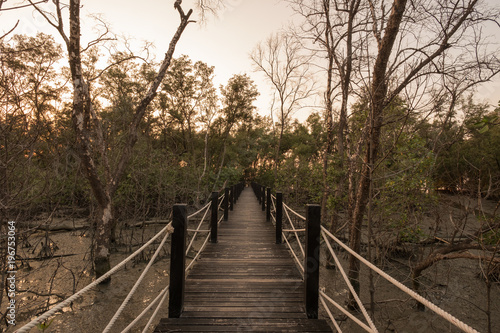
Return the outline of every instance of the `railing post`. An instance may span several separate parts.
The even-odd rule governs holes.
[[[309,319],[318,319],[319,291],[320,246],[320,233],[321,207],[318,205],[306,205],[306,243],[305,262],[304,266],[305,270],[304,274],[305,292],[305,301],[306,313]]]
[[[276,244],[281,244],[282,242],[282,226],[283,206],[283,196],[282,192],[276,192]]]
[[[212,192],[211,213],[211,233],[210,242],[213,243],[217,243],[218,221],[218,192]]]
[[[271,209],[272,203],[271,192],[271,188],[268,187],[267,190],[267,196],[266,213],[266,220],[269,222],[271,219]]]
[[[224,210],[224,221],[228,221],[229,209],[229,188],[226,187],[225,189],[224,204],[223,202]]]
[[[233,211],[234,205],[234,186],[231,186],[230,193],[230,210]]]
[[[173,220],[172,224],[174,231],[171,237],[171,249],[170,272],[169,301],[169,318],[179,318],[183,310],[185,279],[185,256],[187,227],[187,204],[177,204],[173,206]]]
[[[255,189],[254,191],[256,196],[258,200],[258,203],[261,204],[261,193],[260,195],[261,186],[257,184],[255,184]]]
[[[245,187],[244,183],[242,182],[240,182],[239,185],[238,197],[240,196],[243,191]]]
[[[263,186],[261,186],[261,197],[262,211],[265,211],[266,204],[266,200],[265,198],[266,194],[265,187]]]

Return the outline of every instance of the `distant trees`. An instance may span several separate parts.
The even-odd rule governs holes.
[[[280,160],[283,136],[286,128],[289,126],[293,113],[299,110],[302,103],[306,101],[313,93],[313,87],[312,74],[310,69],[311,55],[306,55],[303,51],[298,39],[291,35],[284,32],[281,32],[270,36],[266,41],[258,45],[251,54],[251,58],[257,71],[262,72],[273,88],[273,96],[271,108],[271,117],[274,125],[274,114],[276,111],[279,128],[276,132],[277,142],[275,149],[275,177],[277,177],[277,172],[280,165]]]
[[[59,154],[64,154],[57,147],[49,144],[50,140],[56,140],[58,135],[56,111],[62,104],[62,96],[66,90],[64,79],[55,68],[61,57],[61,48],[49,35],[39,34],[35,37],[16,35],[9,40],[0,40],[0,160],[0,203],[0,220],[6,219],[9,211],[34,205],[37,197],[43,193],[48,196],[49,190],[55,191],[56,182],[51,181],[52,168],[59,160]]]

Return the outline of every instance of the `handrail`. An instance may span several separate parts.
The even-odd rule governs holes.
[[[151,301],[149,305],[120,333],[125,333],[127,332],[134,327],[137,323],[154,305],[160,298],[166,294],[168,295],[168,293],[169,285],[167,285],[157,296],[153,301]],[[159,304],[161,307],[161,305],[165,299],[165,297],[164,296]],[[154,318],[157,312],[156,309],[151,318]],[[149,327],[149,323],[148,323],[145,328]]]
[[[342,333],[342,331],[340,327],[338,325],[334,317],[329,308],[326,304],[324,300],[324,298],[321,294],[321,290],[320,293],[320,300],[329,317],[331,321],[335,327],[338,333]]]
[[[342,276],[355,300],[359,307],[363,315],[371,328],[368,332],[374,332],[374,333],[378,332],[359,297],[355,291],[349,279],[332,248],[330,243],[327,240],[326,244]],[[324,231],[322,231],[322,237],[326,240]]]
[[[294,214],[301,219],[305,221],[306,219],[306,218],[295,211],[287,205],[284,203],[283,202],[283,206]]]
[[[224,202],[223,201],[225,197],[225,193],[222,194],[222,195],[218,197],[218,203],[219,201],[218,210],[221,210],[221,208]]]
[[[367,332],[378,333],[377,329],[352,285],[330,243],[332,239],[345,250],[376,272],[385,279],[419,302],[433,311],[460,329],[468,333],[478,333],[476,330],[461,321],[447,312],[443,310],[417,293],[396,280],[351,249],[339,240],[323,226],[320,226],[321,234],[341,274],[360,309],[368,325],[362,322],[343,307],[330,298],[324,291],[320,290],[318,296],[338,332],[342,332],[341,331],[325,301],[325,299],[354,321]],[[302,271],[305,272],[304,268],[294,250],[288,240],[285,236],[284,232],[293,232],[305,258],[305,254],[297,233],[301,231],[306,231],[306,229],[297,229],[293,223],[289,213],[290,211],[297,217],[303,220],[307,219],[295,211],[283,202],[282,204],[286,215],[292,229],[283,229],[282,234],[292,255]],[[263,186],[253,186],[257,196],[262,195]],[[271,195],[271,201],[275,212],[276,210],[275,197]]]
[[[301,242],[300,241],[299,236],[298,238],[297,230],[294,225],[288,213],[289,208],[286,207],[289,207],[285,204],[283,204],[285,213],[291,226],[298,244],[304,258],[305,258],[305,252]],[[304,219],[305,221],[305,218]]]
[[[205,212],[201,220],[198,225],[197,229],[194,231],[194,235],[193,235],[187,248],[186,249],[186,254],[188,253],[191,248],[198,233],[199,231],[200,233],[200,229],[210,209],[210,204],[212,203],[209,203],[202,208],[205,209]],[[188,219],[191,218],[197,214],[201,212],[201,210],[199,210],[196,214],[192,214],[188,216]]]
[[[303,266],[300,262],[300,261],[295,253],[295,252],[291,246],[287,238],[283,232],[283,239],[284,237],[286,244],[287,242],[288,247],[290,250],[297,263],[300,268],[303,274],[305,271],[305,270]]]
[[[148,264],[126,297],[106,327],[103,331],[103,333],[107,333],[113,326],[118,318],[121,314],[135,292],[137,291],[138,287],[151,267],[154,262],[162,249],[169,235],[168,233],[167,233],[160,244],[148,263]]]
[[[385,279],[416,300],[457,327],[465,332],[470,333],[478,333],[478,331],[464,323],[458,319],[429,301],[425,298],[419,294],[404,285],[377,267],[357,253],[351,249],[332,234],[325,228],[321,226],[322,231],[332,239],[345,250],[354,256],[368,267],[376,272]]]
[[[76,293],[69,297],[41,315],[31,321],[19,329],[14,332],[17,333],[23,333],[27,332],[38,324],[44,321],[59,311],[67,305],[73,302],[93,288],[108,278],[115,273],[140,253],[147,247],[151,244],[165,232],[169,233],[170,235],[173,231],[172,223],[170,223],[166,226],[152,238],[141,247],[128,257],[119,263],[111,269],[106,273]]]
[[[211,203],[210,202],[208,203],[197,211],[193,213],[192,214],[187,216],[188,219],[191,219],[192,218],[206,209],[209,208]]]
[[[295,229],[295,227],[290,217],[286,211],[286,209],[285,208],[285,213],[286,213],[292,229],[282,229],[282,237],[285,241],[296,262],[303,274],[305,270],[304,267],[287,238],[284,232],[294,232],[295,236],[295,237],[300,248],[304,259],[305,257],[305,253],[299,238],[297,232],[306,230],[304,229]],[[274,209],[272,210],[271,211],[271,217],[276,223],[276,218],[272,213],[276,213],[276,205],[275,201],[277,196],[271,195],[271,201]],[[285,206],[284,202],[282,206]]]
[[[185,270],[186,273],[189,272],[189,271],[194,264],[205,247],[207,243],[210,238],[210,233],[209,233],[206,238],[202,246],[199,251],[198,251],[196,255],[190,263]]]
[[[154,312],[150,318],[148,322],[145,326],[142,332],[142,333],[146,333],[146,332],[151,324],[158,313],[161,307],[169,294],[169,285],[168,285],[161,300],[156,308]]]
[[[332,304],[339,310],[351,319],[362,328],[366,331],[369,332],[373,332],[371,328],[362,322],[348,311],[342,306],[329,297],[329,296],[322,291],[320,289],[320,295],[330,302]]]

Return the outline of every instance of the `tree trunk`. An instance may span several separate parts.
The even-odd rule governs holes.
[[[349,245],[356,253],[360,253],[361,230],[363,219],[367,204],[370,186],[370,166],[376,159],[379,146],[381,129],[383,121],[384,109],[391,102],[387,100],[387,80],[386,76],[387,66],[392,50],[394,43],[396,39],[406,6],[407,0],[394,0],[393,6],[388,20],[384,35],[379,45],[379,51],[374,66],[372,83],[370,88],[371,104],[371,114],[365,126],[370,130],[365,131],[367,139],[368,146],[364,153],[363,163],[359,180],[358,181],[356,194],[352,203],[353,206],[351,219]],[[349,268],[348,277],[353,286],[356,293],[359,294],[360,290],[359,280],[360,264],[359,260],[355,258],[352,254],[349,258]],[[353,295],[350,293],[349,302],[349,308],[357,308]]]
[[[97,221],[94,233],[94,246],[93,250],[94,256],[94,269],[96,277],[100,277],[110,270],[110,242],[112,234],[113,224],[113,219],[111,201],[108,195],[109,202],[103,207],[99,206],[98,209]],[[109,282],[111,279],[106,279],[103,283]]]
[[[76,134],[76,147],[86,176],[98,205],[98,211],[94,233],[94,267],[97,278],[101,276],[110,270],[110,243],[112,239],[114,227],[114,222],[112,210],[112,198],[118,187],[132,154],[132,150],[138,138],[138,130],[148,106],[154,98],[173,56],[176,45],[189,21],[192,11],[191,9],[186,15],[178,2],[175,6],[181,17],[181,22],[175,34],[170,43],[169,48],[161,65],[157,75],[146,94],[136,107],[126,142],[122,150],[118,164],[113,174],[108,170],[106,150],[102,138],[101,128],[92,104],[89,88],[83,77],[80,41],[80,0],[71,0],[69,9],[70,15],[70,37],[66,38],[61,23],[58,29],[65,41],[68,49],[69,62],[73,83],[73,105],[72,116],[73,124]],[[101,178],[98,170],[98,166],[93,155],[95,144],[101,153],[106,169],[105,177]],[[94,130],[91,125],[91,120],[98,125]],[[58,8],[58,18],[62,20],[59,6]],[[97,140],[92,135],[96,136]]]

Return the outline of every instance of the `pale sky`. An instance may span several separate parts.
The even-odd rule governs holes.
[[[174,58],[186,53],[194,62],[200,60],[215,68],[215,86],[225,85],[232,75],[247,73],[256,83],[261,94],[256,103],[260,114],[269,115],[270,96],[270,87],[265,83],[261,74],[253,72],[249,54],[258,43],[264,40],[272,33],[289,24],[293,13],[284,2],[277,0],[227,0],[225,9],[219,12],[217,17],[210,16],[204,24],[189,24],[177,45]],[[179,15],[173,6],[174,0],[144,0],[140,1],[120,0],[82,0],[82,46],[95,36],[89,37],[94,21],[86,16],[93,13],[102,13],[103,17],[111,26],[114,33],[126,35],[136,40],[136,46],[145,40],[154,43],[158,61],[162,59],[172,37],[179,24]],[[49,26],[39,14],[34,14],[31,8],[0,13],[0,33],[8,31],[19,18],[20,23],[15,33],[34,35],[39,31],[54,35],[57,41],[62,43],[53,27]],[[192,19],[198,20],[196,11],[193,0],[183,0],[183,7],[186,12],[190,8],[195,9]],[[11,0],[4,4],[4,8],[13,6],[20,1]]]
[[[226,0],[226,8],[220,12],[218,18],[211,17],[204,25],[189,24],[176,48],[175,57],[186,54],[194,61],[200,60],[215,68],[215,86],[225,84],[232,75],[246,73],[257,83],[261,95],[256,104],[262,114],[269,114],[270,94],[271,88],[263,79],[262,74],[254,72],[248,55],[258,43],[264,40],[272,33],[291,24],[293,13],[283,0]],[[140,1],[122,0],[82,0],[82,45],[95,37],[91,32],[94,21],[86,16],[90,13],[102,13],[103,17],[111,26],[114,33],[128,35],[138,42],[146,40],[154,44],[158,60],[162,59],[179,21],[178,13],[173,7],[174,0],[144,0]],[[21,10],[0,12],[0,33],[8,31],[19,18],[20,23],[15,32],[32,35],[39,31],[54,35],[57,41],[61,42],[54,28],[50,27],[38,14],[34,14],[31,8]],[[494,81],[482,86],[476,95],[478,100],[486,101],[496,105],[500,98],[500,77]],[[183,9],[193,8],[194,0],[183,0]],[[19,0],[9,0],[2,6],[5,8],[14,6]],[[311,109],[294,115],[303,121]],[[197,19],[195,11],[192,18]]]

